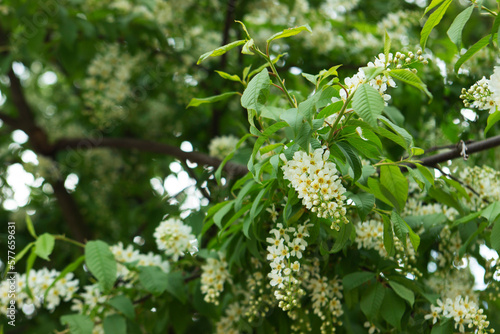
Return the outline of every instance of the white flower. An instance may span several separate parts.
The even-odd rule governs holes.
[[[219,303],[218,298],[223,290],[226,280],[230,280],[229,273],[227,269],[227,264],[225,256],[223,253],[219,253],[220,260],[215,258],[208,258],[206,264],[202,266],[201,283],[201,290],[203,294],[205,294],[204,300],[210,303],[214,303],[216,306]]]
[[[237,137],[230,135],[226,136],[216,137],[212,139],[209,145],[209,154],[214,157],[221,159],[223,159],[228,155],[234,150],[239,140]]]
[[[155,230],[153,235],[156,239],[156,242],[159,250],[164,250],[166,255],[173,257],[173,261],[177,261],[179,257],[184,256],[185,252],[193,252],[197,246],[197,238],[191,233],[193,229],[189,226],[184,224],[181,220],[174,218],[170,218],[160,223],[160,224]]]

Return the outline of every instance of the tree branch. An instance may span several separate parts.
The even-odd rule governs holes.
[[[200,152],[186,152],[177,147],[167,144],[132,138],[98,138],[94,139],[88,138],[66,138],[59,140],[54,144],[52,150],[57,151],[75,149],[90,149],[102,147],[125,149],[135,149],[140,151],[156,153],[169,155],[177,158],[182,161],[188,160],[194,163],[216,167],[220,166],[221,160]],[[224,171],[231,175],[238,176],[245,175],[248,171],[247,166],[229,162],[224,165]]]
[[[456,146],[455,148],[448,151],[420,159],[422,165],[426,166],[433,167],[442,162],[461,157],[461,153],[462,149],[460,146]],[[467,145],[466,146],[466,153],[471,154],[489,149],[495,147],[500,146],[500,135],[480,141],[473,142]],[[412,168],[415,168],[415,166],[411,164],[408,165]]]

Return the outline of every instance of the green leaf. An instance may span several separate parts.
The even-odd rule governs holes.
[[[250,55],[254,55],[254,54],[251,50],[252,47],[254,47],[254,41],[253,39],[249,39],[244,45],[241,52],[243,54]]]
[[[398,295],[409,303],[410,306],[413,306],[415,299],[415,297],[414,292],[403,285],[394,281],[388,281],[389,284],[396,293]]]
[[[399,136],[399,137],[403,139],[406,145],[401,147],[406,148],[407,152],[413,145],[413,137],[408,132],[408,131],[403,128],[396,125],[390,121],[390,120],[383,116],[378,116],[379,120],[386,126]],[[392,139],[388,137],[388,138],[392,140]],[[397,142],[397,143],[401,145],[401,144]]]
[[[218,70],[214,71],[219,74],[222,78],[233,81],[240,82],[241,84],[242,80],[236,75],[232,75],[222,71],[216,71]]]
[[[500,109],[499,111],[497,107],[497,111],[489,115],[487,121],[487,125],[484,131],[484,135],[485,134],[490,130],[493,125],[500,121]]]
[[[192,107],[196,107],[202,104],[211,103],[227,99],[231,96],[236,95],[239,93],[237,92],[227,92],[229,93],[224,93],[219,95],[213,96],[206,98],[192,98],[187,107],[186,108]]]
[[[175,297],[182,303],[185,304],[187,300],[186,287],[184,283],[184,279],[180,271],[174,271],[176,272],[171,272],[167,274],[166,286],[166,290]]]
[[[116,279],[117,271],[117,265],[114,256],[110,250],[108,244],[99,240],[94,241],[89,241],[85,246],[85,263],[90,272],[95,276],[104,292],[110,291],[113,286]]]
[[[390,37],[387,32],[387,30],[385,31],[384,40],[384,53],[386,61],[389,59],[389,54],[391,46],[391,41]]]
[[[409,231],[408,225],[406,223],[396,211],[392,211],[391,216],[391,221],[393,225],[395,234],[402,243],[406,249],[406,236]]]
[[[487,206],[486,208],[481,211],[481,216],[485,218],[491,223],[493,223],[497,218],[500,214],[500,201],[496,201]]]
[[[447,34],[452,42],[456,45],[458,50],[460,51],[462,43],[462,32],[472,13],[475,5],[471,5],[460,13],[454,20],[447,32]]]
[[[342,250],[349,240],[353,227],[351,222],[347,224],[341,224],[339,233],[331,250],[330,249],[330,253],[336,253]]]
[[[262,71],[252,78],[244,92],[241,98],[241,104],[244,108],[248,109],[252,109],[259,112],[267,100],[269,94],[270,80],[267,68],[263,68]]]
[[[384,247],[389,256],[393,256],[395,251],[394,244],[394,235],[392,226],[391,222],[387,216],[384,215],[382,216],[384,225],[383,237]]]
[[[227,213],[232,209],[234,204],[234,200],[232,200],[230,201],[224,202],[227,203],[226,205],[222,207],[214,214],[213,219],[215,223],[219,228],[220,229],[222,229],[222,220]]]
[[[34,299],[29,283],[30,272],[33,267],[35,261],[37,257],[36,250],[36,248],[33,248],[26,262],[26,291],[28,295],[31,299]]]
[[[104,333],[107,334],[127,333],[127,329],[126,320],[125,318],[118,314],[112,314],[107,316],[106,316],[103,321],[103,325]]]
[[[220,47],[212,51],[210,51],[200,56],[197,62],[197,66],[198,65],[203,61],[209,57],[214,57],[219,56],[234,48],[238,46],[246,43],[246,41],[244,40],[238,40],[233,42],[226,45]]]
[[[408,194],[408,182],[406,178],[402,173],[398,166],[388,165],[382,165],[380,168],[380,182],[381,180],[380,188],[385,197],[389,199],[396,209],[400,212],[402,211],[405,205]]]
[[[146,290],[154,295],[159,295],[163,293],[167,288],[168,282],[168,275],[160,268],[156,266],[141,266],[137,269],[139,269],[139,280],[142,285]]]
[[[362,165],[358,155],[354,150],[352,146],[347,142],[342,141],[338,141],[337,145],[342,152],[346,158],[346,159],[353,171],[353,182],[357,181],[361,175],[362,171]]]
[[[296,35],[303,31],[307,31],[311,33],[312,33],[312,31],[309,25],[302,25],[302,26],[291,28],[286,29],[281,32],[275,34],[266,40],[268,44],[272,41],[277,39],[289,37]]]
[[[106,303],[108,304],[120,312],[125,316],[130,319],[134,319],[135,317],[135,311],[134,306],[130,298],[124,295],[118,295],[113,297]]]
[[[374,208],[375,202],[375,197],[373,194],[367,193],[359,193],[357,194],[350,194],[348,197],[355,203],[356,209],[362,221],[364,221],[369,212]]]
[[[453,0],[445,0],[444,3],[431,14],[425,24],[421,32],[421,36],[420,43],[422,49],[425,49],[426,43],[429,36],[434,27],[438,25],[448,8],[452,1]],[[426,12],[432,8],[438,4],[431,3]]]
[[[378,116],[380,116],[384,108],[384,102],[378,91],[369,85],[367,84],[362,84],[356,89],[352,104],[355,112],[366,122],[374,128],[378,128],[377,120]]]
[[[70,315],[63,315],[60,319],[62,325],[67,325],[71,334],[92,334],[93,329],[94,325],[93,321],[87,316],[79,314],[74,314]]]
[[[491,36],[492,35],[488,35],[482,38],[467,50],[466,53],[461,56],[456,63],[454,67],[455,72],[459,72],[458,71],[462,64],[483,48],[489,44],[489,40]]]
[[[461,224],[464,224],[477,218],[481,215],[483,211],[479,211],[467,215],[459,219],[454,221],[450,228],[453,228]]]
[[[432,99],[432,95],[427,88],[426,84],[422,82],[420,78],[414,73],[411,70],[407,69],[395,69],[385,72],[390,76],[396,79],[413,86],[424,92],[430,99]]]
[[[360,307],[362,311],[368,319],[373,319],[377,315],[381,308],[385,293],[385,289],[383,285],[376,281],[375,284],[371,285],[365,292],[362,296],[360,303]]]
[[[55,237],[48,233],[45,233],[38,237],[38,238],[35,243],[35,251],[38,256],[48,261],[50,260],[49,257],[53,250],[55,242]]]
[[[424,15],[426,14],[432,9],[436,6],[440,4],[440,3],[445,0],[432,0],[431,4],[427,7],[426,8],[425,10]]]
[[[375,273],[366,271],[359,271],[361,272],[357,272],[351,273],[343,277],[343,285],[344,291],[349,291],[369,281],[375,277]]]
[[[65,267],[60,273],[54,280],[51,284],[45,291],[44,296],[44,300],[46,300],[49,292],[55,285],[60,279],[64,278],[67,274],[76,270],[82,263],[85,259],[85,256],[82,255],[74,261]]]
[[[406,307],[405,303],[402,299],[398,297],[398,295],[391,290],[387,288],[384,298],[380,311],[382,318],[388,322],[391,325],[399,330],[401,329],[401,321],[403,316],[405,312]]]
[[[31,236],[36,239],[37,237],[34,227],[34,226],[31,219],[29,215],[26,215],[26,220],[27,228]]]
[[[496,250],[499,255],[500,253],[500,220],[497,220],[494,224],[492,228],[491,233],[490,239],[491,247]]]
[[[395,124],[399,126],[403,126],[404,124],[405,118],[403,114],[396,108],[392,106],[385,106],[383,113]]]

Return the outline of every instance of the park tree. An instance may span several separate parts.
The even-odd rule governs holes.
[[[500,68],[500,2],[492,0],[408,0],[404,1],[332,0],[167,0],[0,0],[0,210],[1,232],[0,333],[351,333],[492,333],[500,329]]]

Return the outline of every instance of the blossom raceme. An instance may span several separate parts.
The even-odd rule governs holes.
[[[213,138],[209,145],[209,154],[214,157],[216,157],[220,159],[224,159],[228,155],[234,150],[239,140],[237,137],[230,135],[226,136],[222,136]]]
[[[212,258],[208,258],[206,264],[202,266],[201,283],[201,292],[205,295],[204,300],[209,303],[219,304],[218,298],[223,290],[225,282],[231,278],[227,269],[228,265],[226,259],[225,254],[221,253],[219,255],[220,259]]]
[[[153,235],[156,239],[156,242],[159,250],[164,250],[165,254],[172,257],[173,261],[176,261],[187,252],[194,252],[197,248],[197,238],[191,233],[193,229],[189,226],[184,224],[180,219],[174,218],[170,218],[160,223],[160,224],[155,230]]]
[[[309,210],[321,218],[333,218],[332,228],[338,229],[341,222],[348,223],[346,216],[346,209],[344,204],[346,197],[344,194],[346,190],[343,186],[339,177],[335,164],[328,160],[330,152],[324,148],[319,148],[310,153],[299,151],[295,152],[292,160],[287,160],[283,153],[279,157],[286,163],[282,168],[284,174],[284,178],[290,181],[290,186],[294,188],[298,194],[298,198],[302,199],[302,204]]]

